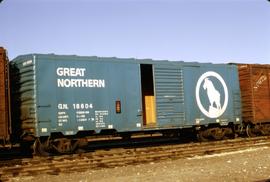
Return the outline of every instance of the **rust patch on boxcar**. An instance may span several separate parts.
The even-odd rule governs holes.
[[[9,93],[9,88],[8,69],[8,60],[7,56],[6,51],[4,48],[0,47],[0,145],[3,144],[4,144],[9,140],[11,131],[10,129],[9,114]]]
[[[241,91],[242,105],[242,114],[244,122],[252,122],[253,124],[270,122],[270,65],[248,64],[239,64],[238,66],[240,86]]]

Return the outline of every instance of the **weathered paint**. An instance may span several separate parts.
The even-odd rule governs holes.
[[[10,130],[11,128],[9,120],[9,104],[8,106],[9,98],[9,89],[8,70],[8,59],[6,54],[6,50],[4,48],[0,47],[0,140],[7,141],[9,140],[11,132]]]
[[[242,114],[244,122],[261,123],[270,122],[270,65],[248,64],[238,64],[239,73],[240,85],[242,96]]]

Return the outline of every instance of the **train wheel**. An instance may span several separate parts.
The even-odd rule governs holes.
[[[220,140],[224,138],[226,131],[225,133],[226,130],[225,129],[216,127],[217,128],[214,128],[210,129],[211,136],[216,140]]]
[[[231,139],[235,138],[235,135],[237,134],[234,133],[232,128],[225,128],[225,137],[224,135],[223,139]]]
[[[59,153],[61,154],[70,153],[74,151],[71,140],[66,138],[59,138],[54,140],[53,139],[53,143],[52,145],[55,150]]]
[[[73,143],[72,145],[73,149],[72,147],[73,152],[78,154],[85,153],[86,151],[86,147],[88,146],[88,142],[86,138],[81,138],[79,139],[74,142],[71,143]]]
[[[49,148],[47,146],[47,140],[44,142],[39,140],[41,139],[37,138],[34,143],[33,147],[34,153],[34,155],[43,156],[48,156],[51,154],[45,149]]]
[[[270,135],[270,124],[264,124],[261,129],[262,134],[265,135]]]
[[[257,136],[257,132],[255,132],[255,128],[253,127],[249,124],[246,126],[246,133],[248,137],[256,137]]]
[[[201,130],[199,131],[198,131],[197,135],[198,141],[202,142],[206,142],[209,141],[209,136],[207,130]]]

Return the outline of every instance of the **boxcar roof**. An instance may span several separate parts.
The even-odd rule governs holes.
[[[226,64],[222,64],[204,63],[194,62],[176,61],[162,60],[144,59],[127,58],[107,57],[87,56],[67,55],[45,54],[27,54],[25,55],[21,55],[12,60],[13,62],[17,62],[24,61],[27,59],[32,59],[51,60],[64,60],[77,61],[75,60],[82,61],[96,61],[113,62],[124,63],[122,62],[128,63],[126,62],[137,64],[164,64],[179,65],[179,64],[187,66],[196,66],[209,65],[209,64],[217,66],[223,66]]]
[[[246,66],[247,65],[253,68],[268,68],[269,70],[270,66],[269,64],[252,64],[238,63],[234,63],[237,65],[242,66]]]

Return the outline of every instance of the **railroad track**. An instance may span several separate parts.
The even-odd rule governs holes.
[[[13,177],[22,176],[34,176],[40,174],[53,174],[55,175],[61,173],[79,172],[91,169],[96,169],[138,164],[154,162],[171,159],[176,159],[185,158],[203,155],[234,151],[257,147],[270,147],[270,137],[258,137],[256,138],[240,138],[232,140],[227,140],[203,143],[196,143],[182,144],[132,148],[118,148],[107,150],[97,150],[94,152],[79,154],[68,155],[48,157],[38,157],[14,160],[2,162],[0,164],[0,180],[5,181]]]

